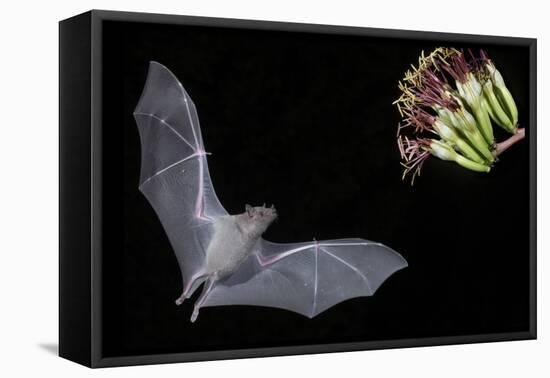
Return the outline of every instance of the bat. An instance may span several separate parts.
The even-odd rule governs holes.
[[[202,307],[231,305],[267,306],[296,312],[310,318],[347,299],[373,295],[380,285],[393,273],[407,266],[406,260],[399,254],[383,244],[358,238],[353,238],[293,243],[275,243],[263,239],[262,235],[278,215],[275,207],[246,205],[243,214],[229,215],[216,196],[208,168],[207,158],[195,105],[182,85],[173,73],[160,63],[150,62],[146,82],[134,113],[141,141],[141,164],[139,189],[153,207],[168,237],[177,258],[183,282],[183,290],[176,302],[178,306],[202,285],[202,291],[194,305],[190,322],[195,322]]]

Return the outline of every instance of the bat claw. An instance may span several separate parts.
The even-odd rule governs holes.
[[[182,295],[177,299],[175,300],[175,304],[178,306],[182,304],[188,297],[187,295]]]

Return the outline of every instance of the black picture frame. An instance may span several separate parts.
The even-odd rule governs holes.
[[[537,39],[493,36],[442,33],[289,23],[152,14],[93,10],[60,22],[59,82],[60,92],[59,104],[60,128],[60,190],[59,311],[59,355],[92,368],[115,366],[303,354],[470,343],[535,339],[537,334],[536,303],[536,163]],[[529,108],[530,120],[528,137],[530,142],[529,161],[530,215],[530,269],[529,330],[520,332],[441,337],[432,337],[396,340],[355,342],[346,343],[206,351],[199,352],[106,357],[102,352],[102,249],[102,154],[102,34],[104,21],[134,22],[206,26],[337,34],[341,35],[435,40],[447,43],[466,43],[471,42],[523,46],[529,48]]]

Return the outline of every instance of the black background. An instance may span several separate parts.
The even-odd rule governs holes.
[[[105,22],[103,32],[103,350],[105,356],[161,353],[510,332],[529,330],[529,147],[527,139],[507,151],[489,174],[473,173],[454,164],[432,158],[424,165],[423,174],[413,187],[402,180],[395,134],[399,116],[392,102],[398,95],[397,83],[410,63],[414,63],[422,49],[428,51],[441,44],[426,40],[376,38],[360,36],[137,23]],[[132,114],[142,90],[150,59],[166,65],[180,79],[198,107],[211,175],[219,198],[230,213],[242,213],[245,204],[275,203],[281,218],[264,235],[267,240],[285,242],[348,237],[361,237],[382,242],[398,251],[409,261],[409,267],[391,276],[372,297],[348,300],[311,319],[279,309],[238,306],[204,308],[195,324],[189,321],[195,296],[178,308],[173,302],[182,291],[179,267],[158,218],[138,189],[140,157],[139,135]],[[527,108],[529,99],[528,50],[524,47],[468,44],[488,50],[518,103],[520,122],[530,132]],[[507,136],[496,129],[497,139]]]

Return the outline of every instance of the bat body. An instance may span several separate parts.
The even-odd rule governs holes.
[[[206,251],[205,268],[205,272],[209,274],[215,274],[219,277],[224,277],[231,273],[252,253],[265,229],[274,221],[277,215],[275,208],[255,207],[246,204],[246,212],[235,216],[223,216],[214,220],[214,233],[211,241]]]
[[[358,238],[294,243],[273,243],[263,239],[262,235],[277,216],[277,210],[273,207],[246,205],[244,214],[229,215],[216,196],[210,177],[196,108],[186,91],[177,79],[167,68],[156,62],[151,62],[145,87],[134,113],[140,135],[142,151],[141,171],[139,188],[154,208],[169,238],[179,263],[183,281],[183,291],[176,304],[180,304],[203,284],[202,292],[195,304],[191,320],[195,321],[201,307],[230,305],[254,305],[281,308],[312,317],[346,299],[371,295],[394,272],[407,266],[406,261],[396,252],[382,244]]]

